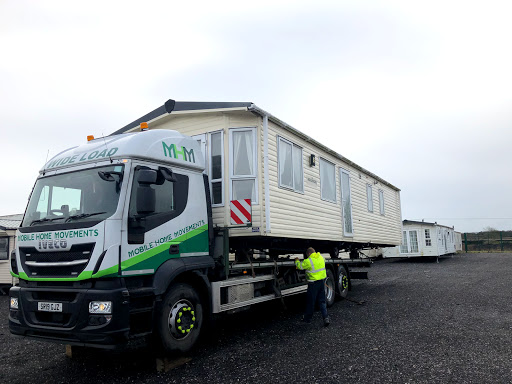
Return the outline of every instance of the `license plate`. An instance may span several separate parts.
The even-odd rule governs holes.
[[[62,312],[62,303],[48,302],[38,302],[38,311],[53,312]]]

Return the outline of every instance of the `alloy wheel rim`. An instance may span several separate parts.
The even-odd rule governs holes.
[[[326,296],[327,301],[331,301],[332,298],[334,294],[334,285],[331,279],[327,279],[325,284]]]
[[[174,338],[180,340],[185,338],[189,336],[197,324],[196,319],[196,315],[194,306],[187,300],[183,299],[176,302],[171,309],[169,313],[168,321],[168,325],[170,333]]]
[[[342,291],[344,291],[348,289],[348,280],[347,276],[343,273],[340,273],[339,278],[338,284],[342,289]]]

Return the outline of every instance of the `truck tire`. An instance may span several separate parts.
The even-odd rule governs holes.
[[[201,331],[203,319],[203,312],[201,300],[194,288],[187,284],[177,283],[170,286],[161,304],[157,321],[158,333],[160,337],[160,342],[163,348],[167,352],[187,352],[191,350],[198,340]]]
[[[340,265],[338,267],[338,272],[336,282],[336,292],[341,298],[345,298],[348,296],[349,286],[350,288],[350,283],[347,271],[345,267],[346,266]]]
[[[335,288],[335,283],[334,276],[331,270],[329,269],[328,268],[326,272],[327,276],[325,282],[325,287],[326,307],[330,307],[334,304],[335,300],[336,293]]]

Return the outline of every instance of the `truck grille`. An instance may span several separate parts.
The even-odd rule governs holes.
[[[55,313],[35,312],[34,315],[37,321],[36,323],[41,325],[64,326],[69,324],[71,318],[71,314],[67,313]]]
[[[84,270],[88,263],[92,254],[95,243],[74,244],[69,251],[53,252],[40,252],[34,247],[19,247],[20,260],[29,277],[54,277],[63,278],[76,277]]]

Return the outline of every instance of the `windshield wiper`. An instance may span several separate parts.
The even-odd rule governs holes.
[[[93,213],[85,213],[74,215],[69,216],[65,221],[66,222],[73,221],[71,220],[86,218],[95,215],[103,214],[107,212],[95,212]]]
[[[63,215],[62,217],[58,217],[52,218],[51,219],[46,217],[44,218],[35,220],[30,223],[30,227],[31,226],[37,223],[47,222],[50,221],[50,222],[56,220],[60,219],[64,219]]]

